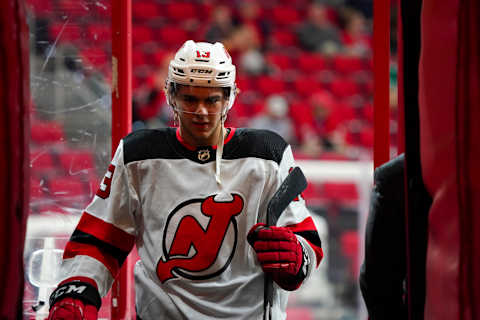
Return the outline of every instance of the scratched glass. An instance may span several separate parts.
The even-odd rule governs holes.
[[[30,137],[30,208],[24,255],[25,259],[26,277],[24,295],[24,319],[43,319],[48,312],[48,299],[54,280],[49,278],[57,265],[56,257],[63,248],[80,215],[95,193],[111,159],[111,83],[112,75],[111,52],[111,0],[25,0],[30,41],[30,82],[32,102]],[[110,318],[102,311],[102,318]],[[37,312],[32,311],[32,306],[37,306]]]

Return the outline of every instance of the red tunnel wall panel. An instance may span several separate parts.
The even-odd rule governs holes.
[[[20,319],[22,312],[23,280],[23,254],[29,187],[25,183],[28,179],[28,156],[27,141],[29,124],[28,117],[29,95],[28,35],[27,26],[24,17],[23,1],[13,0],[5,0],[0,2],[0,65],[0,146],[2,153],[0,160],[0,202],[2,206],[0,226],[0,250],[1,254],[0,263],[0,319]]]
[[[479,216],[480,212],[479,191],[480,175],[478,167],[480,130],[477,122],[480,118],[479,80],[480,76],[479,56],[479,5],[476,0],[444,1],[424,0],[422,14],[422,49],[419,73],[420,89],[419,93],[422,171],[425,183],[433,198],[429,219],[429,244],[427,258],[427,296],[425,312],[425,319],[478,319],[480,313],[478,288],[480,287],[478,272],[473,270],[480,270],[479,255],[479,234],[472,231],[480,227]]]

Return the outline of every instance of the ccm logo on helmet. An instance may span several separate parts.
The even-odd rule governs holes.
[[[190,72],[193,73],[209,74],[213,73],[213,70],[209,69],[191,69]]]

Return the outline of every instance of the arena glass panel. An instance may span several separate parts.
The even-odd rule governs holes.
[[[48,297],[57,284],[58,269],[65,244],[74,228],[83,210],[93,197],[109,164],[111,157],[111,79],[112,75],[111,52],[111,1],[69,0],[26,0],[27,20],[30,31],[30,69],[32,105],[31,114],[30,141],[31,195],[24,258],[25,268],[24,319],[45,319],[48,314]],[[98,317],[109,319],[110,303],[104,303]]]

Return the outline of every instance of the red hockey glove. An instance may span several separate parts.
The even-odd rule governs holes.
[[[298,288],[306,276],[306,270],[308,255],[303,253],[303,248],[294,233],[287,228],[274,226],[268,227],[262,223],[258,223],[251,228],[246,239],[254,249],[264,272],[270,274],[275,282],[281,287],[286,290],[294,290]]]
[[[98,310],[101,304],[101,299],[97,289],[93,281],[82,281],[76,280],[72,281],[66,280],[69,282],[62,282],[50,296],[50,310],[48,320],[97,320],[98,314]]]

